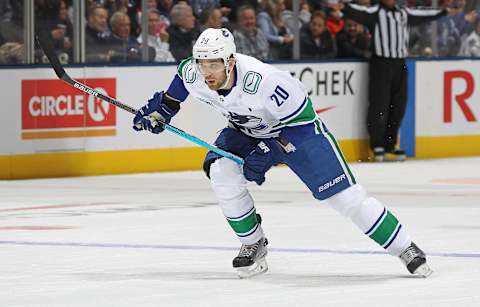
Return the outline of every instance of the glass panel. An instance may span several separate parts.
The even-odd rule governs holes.
[[[72,1],[64,0],[35,0],[35,29],[45,28],[50,33],[53,43],[54,48],[61,63],[64,64],[73,63],[73,29],[72,18],[73,12]],[[35,53],[35,63],[48,63],[48,60],[41,50],[36,46]]]
[[[26,59],[24,39],[23,0],[19,1],[14,1],[0,0],[0,64],[12,65],[25,63]]]

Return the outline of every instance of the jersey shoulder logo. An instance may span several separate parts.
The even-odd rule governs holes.
[[[183,67],[183,69],[182,73],[183,77],[182,79],[187,83],[194,83],[196,79],[196,71],[194,65],[190,62]]]
[[[253,94],[257,93],[260,83],[262,79],[262,75],[260,73],[252,71],[248,71],[245,75],[243,79],[243,91],[244,91],[249,94]]]
[[[192,57],[188,57],[188,58],[182,60],[177,67],[177,72],[179,76],[179,77],[183,79],[183,70],[186,64],[193,62],[192,61]]]
[[[181,61],[177,68],[177,72],[180,78],[186,82],[187,83],[193,83],[196,79],[196,72],[193,63],[192,57],[189,57]]]

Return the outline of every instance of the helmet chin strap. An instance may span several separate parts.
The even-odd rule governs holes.
[[[219,89],[226,89],[226,87],[228,84],[230,80],[231,76],[232,75],[230,70],[229,67],[229,59],[226,64],[226,79],[225,81]],[[232,72],[234,68],[233,66],[232,70]]]

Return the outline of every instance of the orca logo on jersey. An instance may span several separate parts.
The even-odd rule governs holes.
[[[233,123],[240,126],[251,129],[256,130],[262,130],[268,127],[269,126],[263,123],[262,124],[262,119],[258,117],[250,115],[240,115],[229,111],[228,116],[229,120]]]

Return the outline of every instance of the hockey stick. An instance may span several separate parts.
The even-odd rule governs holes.
[[[66,72],[55,54],[49,33],[45,31],[39,31],[37,35],[37,41],[44,52],[59,79],[88,94],[96,97],[124,110],[132,114],[136,114],[137,110],[121,102],[99,92],[79,82],[72,79]],[[164,126],[165,129],[212,151],[241,165],[243,165],[243,159],[233,154],[223,150],[200,139],[184,131],[169,124],[161,122]]]

